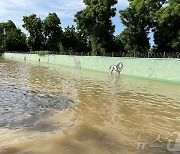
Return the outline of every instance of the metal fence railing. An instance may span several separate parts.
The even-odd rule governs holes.
[[[123,57],[140,58],[180,58],[180,52],[165,52],[161,53],[163,52],[151,53],[133,53],[117,52],[119,53],[115,52],[116,53],[112,52],[113,53],[107,52],[101,55],[95,54],[97,55],[93,55],[89,52],[79,52],[63,53],[64,54],[57,52],[49,52],[49,54],[60,55],[64,55],[81,56],[96,56],[113,57]],[[17,53],[30,54],[33,52],[27,52],[21,51],[23,52],[17,51],[8,51],[4,53]]]

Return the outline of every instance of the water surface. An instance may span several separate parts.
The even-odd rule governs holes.
[[[167,150],[167,144],[170,137],[171,133],[180,131],[180,85],[134,78],[115,74],[112,75],[105,73],[51,65],[39,63],[22,62],[0,59],[0,154],[7,153],[26,153],[35,154],[39,153],[68,154],[74,153],[83,154],[112,154],[121,154],[131,153],[135,154],[174,153],[178,153]],[[145,144],[143,149],[137,145],[142,141]]]

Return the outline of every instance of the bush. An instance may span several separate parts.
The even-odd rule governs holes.
[[[49,55],[49,51],[32,51],[29,53],[34,54],[38,54],[40,56],[44,56]]]

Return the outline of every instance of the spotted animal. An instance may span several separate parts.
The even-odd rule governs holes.
[[[123,67],[123,63],[121,62],[120,62],[116,65],[111,65],[108,70],[111,72],[112,75],[113,71],[115,71],[119,73],[122,71]]]

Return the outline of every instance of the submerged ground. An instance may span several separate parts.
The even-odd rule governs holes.
[[[168,141],[173,140],[171,134],[180,130],[180,92],[180,85],[155,81],[146,80],[114,74],[102,73],[96,72],[36,63],[32,64],[27,62],[22,62],[7,60],[1,58],[0,63],[0,153],[39,153],[68,154],[75,153],[82,154],[86,153],[92,154],[101,153],[105,154],[134,153],[145,153],[149,154],[160,153],[178,153],[173,151],[173,147],[169,147]],[[144,148],[140,146],[143,142]]]

